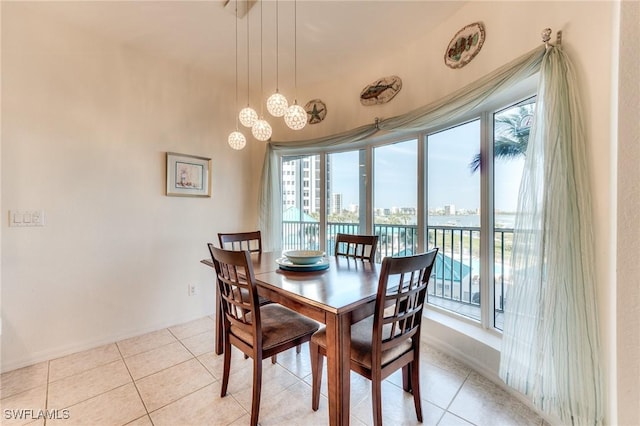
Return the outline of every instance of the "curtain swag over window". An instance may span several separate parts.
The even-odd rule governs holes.
[[[422,131],[461,119],[471,114],[493,95],[513,87],[528,77],[539,73],[537,103],[520,190],[513,245],[513,287],[507,290],[500,376],[510,386],[529,397],[538,408],[566,424],[579,425],[600,425],[603,419],[601,370],[600,366],[593,247],[591,207],[586,156],[586,140],[581,119],[577,84],[572,65],[560,45],[536,48],[471,84],[446,97],[405,114],[338,134],[316,139],[292,142],[270,142],[266,148],[259,200],[259,228],[263,233],[263,242],[268,249],[280,248],[282,214],[280,179],[280,158],[322,153],[337,148],[359,149],[371,142],[370,137],[381,131],[401,133]]]
[[[345,132],[320,138],[300,141],[280,142],[272,141],[267,144],[261,179],[261,190],[259,196],[259,227],[263,234],[263,243],[269,250],[277,249],[281,246],[282,228],[281,230],[282,208],[279,180],[280,174],[280,157],[285,156],[289,157],[302,156],[328,151],[334,148],[345,148],[356,149],[365,146],[370,142],[369,138],[380,131],[394,132],[398,133],[419,131],[445,124],[460,118],[467,116],[493,95],[510,88],[539,71],[542,58],[545,52],[545,47],[541,46],[518,58],[471,84],[439,100],[402,115],[378,121],[377,124],[370,124]]]

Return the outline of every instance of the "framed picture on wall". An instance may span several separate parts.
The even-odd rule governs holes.
[[[167,152],[166,157],[166,196],[211,197],[211,159],[203,157]]]

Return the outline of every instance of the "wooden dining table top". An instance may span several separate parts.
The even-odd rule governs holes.
[[[287,293],[287,297],[295,296],[306,299],[305,303],[317,306],[329,312],[340,313],[350,310],[368,301],[375,300],[379,274],[379,265],[352,258],[329,256],[329,269],[309,272],[282,270],[277,267],[272,270],[258,273],[254,271],[257,284],[261,287],[277,293]],[[260,270],[272,269],[267,267]]]
[[[329,269],[314,272],[281,270],[276,260],[283,257],[280,251],[273,252],[251,253],[251,257],[254,274],[258,286],[266,288],[277,293],[287,293],[287,297],[296,296],[306,299],[305,302],[335,313],[347,311],[369,300],[374,300],[377,289],[380,265],[356,259],[343,257],[329,256]],[[213,263],[211,259],[204,259],[200,262],[213,268]]]
[[[253,269],[255,274],[277,270],[279,266],[276,261],[278,259],[282,257],[282,253],[277,251],[273,251],[269,252],[256,252],[250,253]],[[200,262],[212,268],[214,268],[213,262],[211,258],[207,258],[200,261]]]

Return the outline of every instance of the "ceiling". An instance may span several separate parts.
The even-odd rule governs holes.
[[[211,71],[224,83],[233,83],[235,75],[236,27],[237,22],[239,75],[241,87],[246,87],[247,53],[247,22],[249,33],[249,61],[251,72],[250,84],[253,91],[260,83],[260,64],[262,56],[263,83],[266,91],[271,91],[276,79],[276,49],[278,53],[279,86],[290,86],[295,74],[294,69],[297,61],[297,77],[299,86],[338,77],[354,66],[366,66],[367,62],[389,53],[408,40],[424,36],[425,32],[437,25],[465,4],[460,1],[392,1],[364,0],[344,1],[322,0],[279,0],[257,1],[246,16],[235,21],[235,0],[230,0],[226,8],[224,0],[198,1],[112,1],[27,2],[41,13],[87,29],[108,38],[155,55],[167,57]],[[276,5],[278,9],[278,42],[276,45]],[[293,31],[297,21],[297,32]]]

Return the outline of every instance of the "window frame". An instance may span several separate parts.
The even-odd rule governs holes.
[[[471,335],[478,340],[491,341],[491,345],[495,347],[496,337],[501,338],[503,332],[495,327],[495,286],[491,285],[495,277],[494,266],[494,239],[495,227],[493,143],[494,131],[493,117],[495,113],[537,96],[534,89],[518,91],[517,96],[501,96],[499,100],[486,103],[473,112],[453,121],[417,132],[407,132],[370,138],[367,144],[358,144],[352,147],[341,147],[337,149],[322,149],[304,156],[293,156],[279,155],[280,164],[288,159],[295,158],[308,162],[310,156],[319,155],[320,200],[319,227],[320,235],[326,235],[328,228],[326,211],[328,200],[326,176],[327,155],[353,151],[363,151],[365,158],[365,179],[359,184],[364,186],[366,202],[364,232],[373,234],[374,228],[373,193],[374,153],[375,148],[416,139],[417,146],[416,160],[417,164],[417,248],[422,251],[427,250],[428,233],[427,222],[428,208],[427,139],[429,135],[476,120],[480,120],[480,154],[483,167],[479,170],[480,176],[480,210],[485,213],[480,216],[480,289],[481,298],[489,302],[480,304],[480,321],[431,305],[425,305],[425,316]],[[326,238],[319,238],[320,250],[327,251]],[[482,340],[478,333],[468,332],[474,329],[487,333]],[[302,175],[291,176],[301,180]],[[281,189],[283,176],[279,178]],[[296,185],[302,186],[300,180]]]

